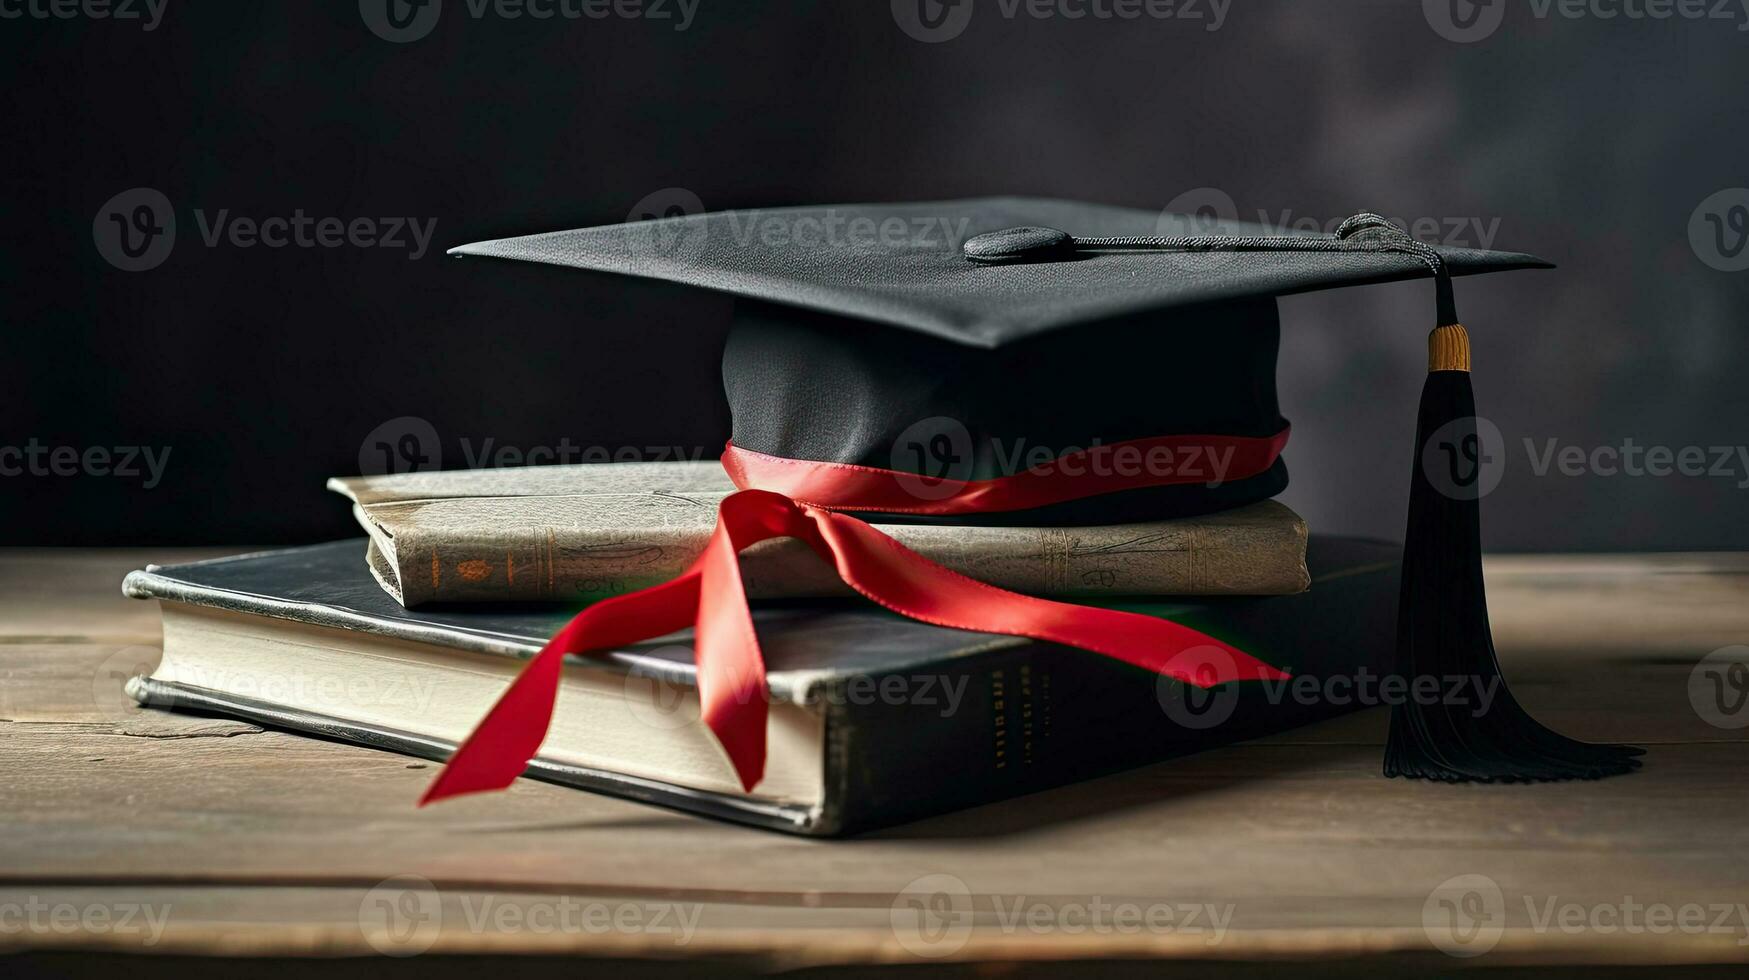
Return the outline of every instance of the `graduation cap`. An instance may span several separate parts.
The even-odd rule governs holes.
[[[1425,245],[1377,215],[1355,214],[1333,234],[1275,235],[1256,225],[1056,200],[1005,198],[707,213],[482,242],[451,251],[649,277],[730,293],[739,299],[722,360],[733,431],[722,461],[741,492],[725,499],[710,547],[680,579],[588,607],[535,658],[429,788],[424,801],[508,785],[536,752],[550,719],[563,653],[608,649],[693,626],[703,715],[750,790],[764,770],[765,678],[735,556],[764,537],[798,536],[854,588],[895,612],[938,625],[1033,637],[1078,647],[1203,686],[1286,675],[1220,641],[1163,619],[1012,594],[933,566],[860,519],[1053,526],[1155,520],[1240,506],[1279,494],[1288,479],[1281,453],[1289,435],[1275,392],[1279,296],[1337,287],[1432,277],[1437,301],[1417,430],[1393,672],[1407,679],[1464,677],[1500,690],[1487,711],[1411,698],[1393,706],[1384,773],[1445,781],[1536,781],[1609,776],[1638,767],[1638,748],[1577,742],[1538,724],[1504,689],[1491,639],[1481,572],[1478,487],[1439,468],[1440,455],[1476,451],[1469,339],[1455,312],[1454,276],[1549,266],[1528,254]]]

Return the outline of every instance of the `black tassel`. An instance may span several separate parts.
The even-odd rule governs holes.
[[[1384,766],[1385,775],[1453,782],[1506,782],[1601,778],[1638,769],[1641,748],[1577,742],[1538,724],[1506,689],[1491,638],[1481,564],[1477,444],[1467,336],[1454,319],[1443,318],[1430,341],[1430,369],[1421,399],[1400,595],[1396,672],[1407,682],[1409,695],[1394,700]],[[1451,455],[1470,468],[1471,489],[1433,483],[1427,465],[1445,465]],[[1415,681],[1437,678],[1437,697],[1415,696]],[[1429,461],[1427,443],[1437,435],[1440,443]],[[1462,698],[1448,696],[1460,679],[1464,685]],[[1478,691],[1493,693],[1484,712]],[[1441,306],[1449,313],[1449,294],[1442,288]],[[1423,680],[1423,694],[1431,689],[1431,682]]]

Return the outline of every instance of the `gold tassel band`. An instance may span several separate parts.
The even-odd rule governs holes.
[[[1428,372],[1445,371],[1458,371],[1469,372],[1471,368],[1470,348],[1466,330],[1460,323],[1436,327],[1430,334],[1428,340],[1429,357]]]

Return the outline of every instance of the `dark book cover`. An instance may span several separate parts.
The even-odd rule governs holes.
[[[1018,638],[951,630],[911,621],[857,600],[761,602],[755,612],[773,700],[805,705],[822,714],[825,728],[825,799],[817,805],[795,805],[697,790],[645,778],[537,759],[528,776],[793,833],[824,836],[847,834],[1002,799],[1287,729],[1353,709],[1322,697],[1325,679],[1378,672],[1392,643],[1397,587],[1397,548],[1385,543],[1313,536],[1308,552],[1313,587],[1295,596],[1133,600],[1111,604],[1184,622],[1295,673],[1295,682],[1234,684],[1207,692],[1080,650]],[[453,606],[404,610],[371,579],[360,540],[135,571],[123,585],[130,596],[212,607],[333,629],[362,631],[446,648],[517,658],[530,658],[573,611],[557,607]],[[235,716],[268,725],[442,761],[455,745],[417,733],[383,729],[190,686],[137,677],[128,690],[143,704]],[[575,668],[627,671],[690,686],[694,678],[685,633],[624,650],[573,659]]]

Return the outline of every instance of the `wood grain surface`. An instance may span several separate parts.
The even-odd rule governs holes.
[[[122,574],[148,561],[186,560],[195,553],[0,551],[0,946],[39,965],[65,955],[350,956],[503,953],[595,957],[600,964],[709,962],[744,969],[1165,959],[1183,966],[1313,960],[1336,966],[1457,969],[1469,966],[1739,964],[1749,960],[1749,726],[1749,706],[1719,702],[1701,658],[1746,660],[1749,641],[1749,556],[1498,557],[1488,567],[1497,638],[1514,691],[1538,717],[1579,737],[1633,741],[1650,747],[1643,772],[1611,781],[1534,786],[1435,786],[1380,777],[1384,714],[1376,710],[1276,737],[840,842],[795,839],[525,780],[506,793],[414,809],[433,767],[404,757],[220,720],[138,710],[119,685],[156,655],[157,609],[119,595]]]

